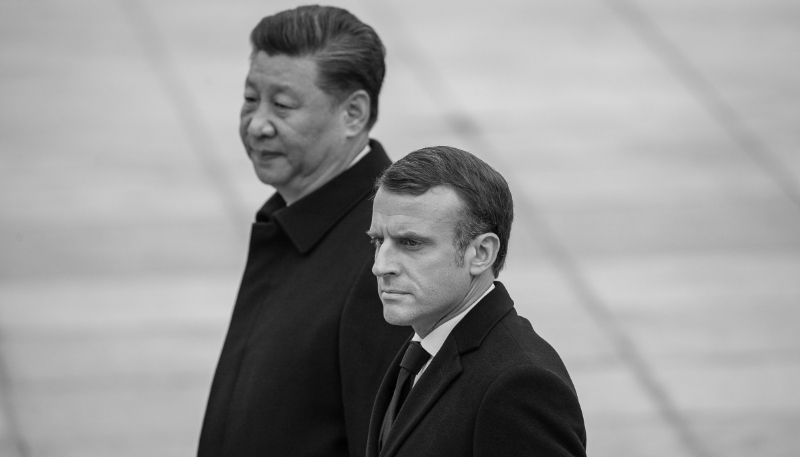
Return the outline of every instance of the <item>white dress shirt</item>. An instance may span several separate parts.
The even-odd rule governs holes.
[[[424,338],[415,333],[411,341],[419,341],[421,346],[432,356],[415,377],[414,385],[439,351],[447,338],[453,329],[466,315],[470,311],[489,293],[496,287],[492,283],[489,288],[471,305],[460,313],[449,320],[443,323]]]

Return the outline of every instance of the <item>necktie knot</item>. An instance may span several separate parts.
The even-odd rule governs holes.
[[[409,345],[400,364],[401,367],[416,375],[427,362],[430,358],[430,354],[424,349],[418,341],[412,341]]]

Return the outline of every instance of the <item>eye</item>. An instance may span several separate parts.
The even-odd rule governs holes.
[[[381,246],[383,242],[383,238],[377,237],[371,237],[370,243],[371,242],[376,248],[376,249],[380,247]]]
[[[413,239],[404,238],[401,242],[402,245],[408,247],[412,248],[420,246],[422,244],[418,241]]]
[[[246,90],[244,94],[244,99],[245,103],[255,103],[258,101],[258,97],[256,92],[251,90]]]
[[[278,94],[272,99],[272,103],[274,107],[280,110],[288,110],[292,109],[295,105],[294,101],[289,97],[284,94]]]

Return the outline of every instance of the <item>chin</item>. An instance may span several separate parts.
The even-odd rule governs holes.
[[[383,311],[383,315],[386,322],[392,325],[401,326],[408,326],[412,325],[412,319],[408,316],[403,313],[394,306],[388,305],[384,305]]]
[[[278,185],[285,181],[281,175],[273,170],[263,167],[255,166],[255,172],[258,178],[262,183],[273,186]]]
[[[292,174],[292,169],[284,163],[280,163],[275,159],[264,160],[256,157],[251,157],[252,163],[256,174],[260,181],[269,185],[279,185],[289,180]]]

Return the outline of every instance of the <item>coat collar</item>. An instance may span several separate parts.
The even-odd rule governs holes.
[[[256,222],[264,222],[275,221],[286,234],[301,254],[309,252],[335,224],[357,204],[373,192],[375,179],[392,163],[382,147],[376,140],[370,140],[370,152],[358,162],[315,191],[287,207],[283,198],[276,192],[263,206],[256,215]]]
[[[496,281],[494,290],[484,297],[463,319],[453,330],[436,356],[425,371],[409,394],[395,421],[392,431],[380,454],[387,457],[394,455],[407,437],[432,407],[447,388],[462,373],[461,355],[478,348],[495,324],[513,308],[513,302],[503,284]],[[371,452],[377,449],[377,437],[380,432],[381,422],[391,397],[397,375],[400,358],[405,351],[406,343],[391,366],[380,389],[375,403],[368,441],[368,455],[379,455]]]
[[[478,348],[486,336],[499,320],[513,308],[514,303],[503,284],[498,281],[494,281],[495,289],[483,298],[463,319],[453,330],[451,334],[457,346],[458,354],[464,354]]]

